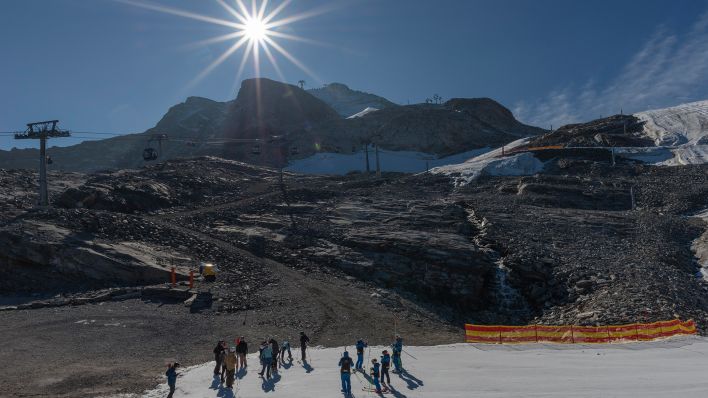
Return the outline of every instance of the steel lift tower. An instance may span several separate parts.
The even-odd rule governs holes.
[[[53,120],[49,121],[37,122],[27,124],[27,130],[23,133],[19,133],[15,134],[15,139],[40,139],[40,157],[39,180],[39,206],[48,206],[48,195],[46,169],[47,160],[46,151],[46,142],[48,138],[70,137],[69,131],[61,130],[57,128],[58,120]]]

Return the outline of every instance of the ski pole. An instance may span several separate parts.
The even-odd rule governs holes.
[[[409,353],[404,349],[402,349],[402,351],[411,357],[416,360],[418,360],[417,358]]]

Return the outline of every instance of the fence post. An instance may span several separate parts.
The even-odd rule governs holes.
[[[503,344],[502,339],[502,332],[500,329],[499,334],[499,344]]]
[[[574,334],[573,325],[570,325],[571,335],[571,341],[574,345],[575,342],[574,339]]]
[[[175,267],[172,267],[171,272],[171,281],[172,287],[175,287],[176,285],[176,271]]]
[[[536,343],[538,343],[538,333],[537,326],[539,325],[535,324],[534,323],[535,337]]]
[[[636,322],[635,325],[635,329],[636,337],[636,341],[639,341],[638,325]]]
[[[192,270],[190,270],[189,279],[189,287],[191,290],[194,286],[194,271]]]
[[[611,339],[609,329],[609,325],[607,325],[606,328],[607,331],[608,343],[611,343]]]

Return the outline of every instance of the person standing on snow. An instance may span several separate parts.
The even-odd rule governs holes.
[[[403,339],[398,334],[395,341],[392,345],[393,352],[393,356],[392,360],[395,368],[395,373],[401,373],[402,369],[401,357],[403,348]]]
[[[165,374],[167,378],[167,382],[169,387],[169,393],[167,398],[172,398],[174,394],[176,388],[176,384],[177,374],[176,370],[179,366],[178,362],[168,364],[168,368]]]
[[[380,367],[380,366],[376,359],[375,358],[371,360],[373,365],[370,369],[370,374],[372,377],[374,382],[375,388],[376,393],[381,393],[382,391],[381,386],[379,381],[380,371],[379,373]]]
[[[343,355],[339,362],[341,377],[342,389],[341,391],[347,395],[351,395],[351,369],[354,364],[347,351],[344,351]]]
[[[292,361],[292,357],[290,343],[286,340],[282,342],[281,347],[281,356],[280,354],[281,362],[284,363],[285,361],[284,357],[285,355],[286,350],[288,355],[289,361]]]
[[[305,335],[304,331],[300,331],[300,337],[301,353],[302,361],[306,361],[306,350],[308,345],[310,341],[309,336]]]
[[[261,352],[262,365],[263,365],[262,371],[258,373],[262,378],[265,372],[267,378],[270,379],[271,377],[271,370],[273,355],[273,350],[270,344],[266,344],[266,345]]]
[[[364,349],[368,346],[367,342],[362,339],[359,339],[356,343],[357,359],[355,367],[358,370],[363,370],[364,353]]]
[[[225,346],[225,341],[220,340],[217,344],[213,351],[215,358],[215,362],[216,362],[214,370],[214,376],[216,377],[220,375],[223,361],[223,355],[226,349]]]
[[[247,341],[246,343],[244,336],[240,336],[240,337],[236,346],[237,359],[238,359],[237,367],[242,369],[247,367],[247,363],[246,358],[248,351]]]
[[[273,372],[277,372],[278,359],[280,351],[279,348],[277,341],[273,338],[271,338],[269,342],[270,345],[272,349],[273,354],[271,367]]]
[[[233,388],[234,381],[235,377],[235,371],[237,362],[236,353],[236,347],[230,347],[228,352],[224,360],[224,364],[226,367],[226,388]]]
[[[389,370],[391,362],[391,358],[387,350],[383,350],[381,358],[381,381],[383,384],[385,379],[385,385],[390,385],[390,379]]]

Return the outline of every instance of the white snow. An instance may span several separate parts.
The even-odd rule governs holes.
[[[366,107],[366,108],[359,112],[355,114],[348,117],[346,118],[348,119],[352,119],[356,118],[361,117],[372,112],[378,111],[380,109],[373,107]]]
[[[655,342],[606,345],[562,345],[540,344],[518,345],[484,345],[460,344],[426,347],[404,347],[416,359],[404,353],[403,364],[407,371],[402,375],[390,374],[394,392],[382,397],[409,398],[526,397],[703,397],[708,396],[708,378],[705,373],[706,356],[708,352],[708,339],[688,336]],[[266,382],[257,375],[257,361],[254,355],[248,356],[251,366],[232,391],[222,388],[213,378],[213,362],[180,370],[175,397],[238,397],[249,398],[258,397],[287,398],[341,397],[338,362],[342,348],[311,349],[311,367],[309,371],[295,361],[290,368],[281,369],[279,377]],[[352,377],[352,390],[356,398],[379,396],[361,389],[369,384],[360,373]],[[166,397],[167,386],[161,383],[156,389],[144,392],[143,398]],[[373,347],[370,352],[372,357],[381,353],[381,347]]]
[[[437,158],[433,155],[421,152],[407,151],[397,151],[379,150],[379,159],[381,170],[385,172],[402,172],[413,173],[426,171],[426,165],[431,168],[451,164],[459,163],[483,153],[489,152],[490,148],[481,148],[441,158]],[[328,174],[343,175],[353,171],[365,171],[365,153],[362,151],[351,154],[345,154],[324,152],[315,154],[309,157],[292,161],[285,170],[308,174]],[[372,146],[369,150],[369,164],[371,172],[375,171],[376,164],[375,153]]]
[[[699,276],[708,282],[708,229],[706,229],[703,234],[694,240],[691,247],[694,253],[698,266],[700,267]],[[694,217],[702,219],[708,225],[708,209],[705,210],[694,215]]]
[[[653,164],[669,166],[691,164],[700,164],[708,162],[708,101],[700,101],[681,105],[674,107],[647,111],[638,113],[634,115],[644,122],[644,134],[653,139],[656,146],[669,149],[673,155],[672,158],[657,162],[648,162]]]
[[[463,163],[444,166],[432,169],[430,173],[448,175],[454,179],[456,185],[466,185],[473,181],[482,175],[515,176],[532,175],[542,171],[544,163],[538,160],[532,153],[524,152],[502,157],[502,147],[494,150],[468,160]],[[528,143],[529,138],[523,138],[506,145],[503,151],[509,151],[524,144]]]

